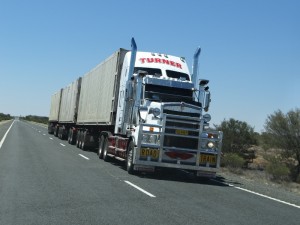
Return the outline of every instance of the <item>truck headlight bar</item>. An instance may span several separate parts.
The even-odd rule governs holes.
[[[213,142],[208,142],[207,145],[207,147],[211,149],[215,147],[215,143]]]
[[[202,149],[215,150],[218,148],[218,143],[217,141],[213,141],[202,139],[201,149],[202,147]]]
[[[160,135],[158,134],[143,134],[142,143],[147,144],[151,144],[160,145]]]

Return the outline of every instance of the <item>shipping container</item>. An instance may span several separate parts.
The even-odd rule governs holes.
[[[82,77],[81,91],[80,95],[78,113],[77,124],[81,124],[96,125],[103,124],[110,125],[114,124],[114,117],[116,110],[120,77],[123,61],[125,55],[128,50],[123,49],[119,49],[119,50]]]
[[[61,88],[59,91],[52,95],[51,100],[50,112],[49,117],[49,121],[51,122],[55,121],[55,122],[59,121],[60,106],[62,90]]]
[[[80,91],[81,82],[81,78],[79,78],[62,90],[61,99],[61,104],[59,116],[59,122],[64,123],[76,123],[76,117],[78,108],[78,104]]]

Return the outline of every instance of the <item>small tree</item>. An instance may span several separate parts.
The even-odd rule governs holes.
[[[291,110],[286,114],[279,110],[275,111],[273,115],[269,115],[265,123],[265,127],[266,133],[265,131],[264,138],[265,142],[268,146],[282,149],[282,157],[286,159],[292,158],[297,162],[294,178],[296,180],[300,173],[300,109],[294,109],[296,110]]]
[[[248,166],[248,163],[251,163],[255,157],[255,151],[253,150],[250,151],[249,149],[251,145],[257,145],[257,137],[259,134],[254,132],[254,128],[250,126],[245,122],[240,121],[232,119],[227,120],[229,121],[224,120],[220,126],[214,125],[217,130],[223,131],[224,138],[223,139],[223,144],[222,151],[224,154],[223,161],[225,165],[227,161],[230,163],[234,162],[240,164],[242,161],[244,165]],[[226,159],[229,157],[230,160]]]
[[[232,118],[227,121],[225,119],[219,126],[217,125],[213,125],[215,126],[217,130],[222,130],[224,135],[222,151],[226,153],[227,152],[233,152],[237,153],[242,152],[246,150],[252,145],[256,145],[257,143],[257,138],[256,138],[258,134],[254,132],[254,128],[249,125],[245,122],[243,122]]]
[[[13,118],[10,114],[6,114],[0,113],[0,121],[5,120],[9,120]]]

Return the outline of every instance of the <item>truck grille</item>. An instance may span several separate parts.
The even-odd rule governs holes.
[[[196,113],[191,113],[174,111],[170,110],[164,110],[163,112],[165,116],[165,128],[163,146],[164,148],[169,147],[179,149],[193,150],[197,150],[198,146],[199,132],[200,114]]]
[[[179,115],[183,116],[194,117],[199,118],[200,116],[200,114],[198,113],[180,112],[179,111],[167,110],[165,109],[163,112],[170,115]]]

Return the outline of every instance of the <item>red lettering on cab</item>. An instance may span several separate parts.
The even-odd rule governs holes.
[[[170,60],[157,58],[141,58],[139,59],[142,64],[147,63],[157,63],[169,65],[182,69],[182,65],[181,64]]]

